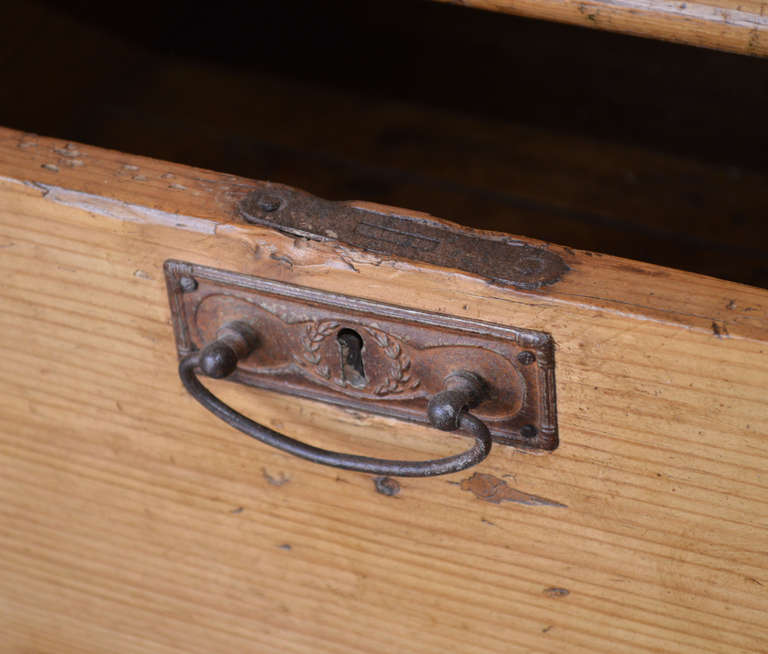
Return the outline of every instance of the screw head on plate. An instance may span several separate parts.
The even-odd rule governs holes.
[[[189,276],[184,276],[179,279],[179,284],[183,292],[190,292],[196,290],[198,285],[196,280]]]
[[[518,354],[517,358],[520,363],[524,365],[529,365],[534,362],[536,357],[532,352],[528,351],[523,351]]]

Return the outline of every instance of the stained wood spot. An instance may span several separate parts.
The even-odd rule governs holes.
[[[374,486],[377,492],[386,496],[396,496],[400,491],[400,485],[398,481],[390,477],[382,476],[374,478]]]
[[[475,473],[472,476],[462,481],[460,485],[461,489],[472,492],[477,498],[492,503],[499,503],[509,501],[534,506],[550,506],[567,508],[567,505],[539,496],[523,492],[510,487],[504,480],[489,474]]]
[[[558,587],[548,587],[542,591],[547,597],[554,598],[559,598],[568,596],[570,593],[569,589]]]
[[[712,325],[712,329],[713,335],[720,339],[727,337],[729,337],[729,334],[726,323],[719,324],[713,320]]]

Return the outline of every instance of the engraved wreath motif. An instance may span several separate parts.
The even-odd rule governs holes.
[[[399,343],[384,332],[375,328],[365,327],[366,331],[370,333],[376,342],[392,362],[389,372],[386,377],[385,382],[379,385],[374,389],[374,393],[381,396],[398,393],[417,388],[421,381],[411,377],[410,371],[411,359],[403,352]]]
[[[417,388],[420,384],[420,380],[413,377],[410,371],[411,359],[403,350],[398,340],[379,329],[365,326],[364,330],[369,333],[375,342],[390,361],[390,367],[383,381],[373,389],[373,393],[379,396],[402,393]],[[336,330],[340,325],[339,321],[328,320],[326,321],[315,321],[307,323],[300,338],[302,347],[301,360],[298,356],[294,357],[302,367],[310,366],[317,375],[341,387],[346,387],[346,381],[332,378],[330,369],[327,363],[323,362],[322,357],[319,351],[324,340]]]
[[[317,374],[326,379],[330,379],[330,370],[327,364],[321,363],[321,357],[318,351],[323,340],[339,326],[339,323],[334,321],[325,321],[321,322],[311,322],[307,324],[305,331],[300,340],[303,348],[302,356],[314,369]]]

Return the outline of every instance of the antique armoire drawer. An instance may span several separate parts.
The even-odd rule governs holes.
[[[365,217],[346,234],[247,220],[241,202],[255,191],[280,195],[297,193],[284,187],[9,130],[0,130],[0,284],[2,426],[0,428],[0,652],[767,652],[768,291],[707,277],[519,238],[474,232],[425,215],[364,203],[344,203],[329,210]],[[364,371],[376,351],[388,367],[397,366],[399,391],[408,384],[407,366],[422,365],[413,343],[458,347],[466,337],[504,341],[509,377],[531,394],[549,388],[558,441],[529,448],[519,432],[527,423],[553,427],[545,400],[509,424],[512,436],[474,467],[429,479],[375,475],[323,466],[253,441],[206,411],[186,391],[177,373],[179,356],[195,352],[217,334],[204,320],[240,319],[254,288],[261,293],[261,324],[289,314],[283,325],[269,328],[286,339],[307,304],[300,373],[323,392],[285,394],[269,381],[255,387],[205,378],[205,386],[233,408],[269,429],[321,448],[386,459],[433,459],[460,452],[470,443],[463,434],[434,429],[422,418],[428,397],[411,387],[399,413],[380,415],[375,392],[364,395]],[[523,250],[526,257],[494,253],[491,273],[457,257],[430,260],[424,244],[439,248],[444,239],[484,240]],[[346,319],[371,343],[356,372],[341,358],[341,377],[311,357],[323,352],[332,359]],[[421,248],[375,247],[370,239],[395,238],[387,219],[435,230],[420,236]],[[397,345],[375,315],[413,323],[410,340]],[[479,339],[449,365],[474,366]],[[561,261],[556,273],[532,282],[542,261]],[[198,276],[185,300],[180,275]],[[338,297],[353,298],[341,319]]]

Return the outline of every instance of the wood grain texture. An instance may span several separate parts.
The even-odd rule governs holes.
[[[696,2],[682,2],[669,0],[439,0],[445,2],[536,18],[552,20],[588,27],[756,56],[768,56],[768,3],[763,0],[744,2],[737,0],[700,0]]]
[[[766,562],[768,422],[768,292],[691,274],[560,248],[572,269],[561,282],[542,291],[519,293],[452,271],[299,240],[241,222],[232,211],[237,196],[261,183],[5,130],[0,133],[0,416],[0,630],[4,651],[27,652],[765,652],[768,648],[768,566]],[[551,332],[556,340],[560,448],[539,457],[499,448],[476,472],[496,480],[463,473],[439,479],[401,480],[398,494],[381,494],[370,477],[316,466],[271,450],[224,426],[185,395],[178,378],[161,263],[170,257],[388,302]],[[424,457],[458,450],[467,443],[458,436],[220,382],[210,384],[224,399],[277,429],[321,445],[378,456]]]

